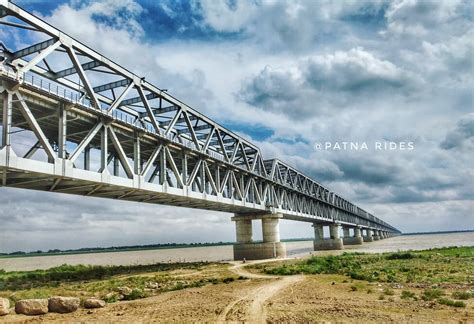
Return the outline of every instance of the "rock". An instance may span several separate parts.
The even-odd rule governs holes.
[[[10,303],[8,299],[4,298],[0,298],[0,316],[3,316],[9,314]]]
[[[46,299],[24,299],[26,300],[21,300],[15,303],[15,311],[17,314],[32,315],[42,315],[48,313],[48,300]]]
[[[48,303],[48,308],[50,312],[63,313],[70,313],[76,311],[78,308],[80,303],[80,299],[79,298],[71,297],[64,297],[57,296],[49,298]]]
[[[126,286],[122,287],[118,287],[118,289],[117,287],[119,294],[126,296],[131,294],[132,293],[132,289]]]
[[[84,301],[84,307],[89,309],[94,308],[101,308],[105,306],[106,304],[107,303],[103,300],[96,298],[89,298]]]

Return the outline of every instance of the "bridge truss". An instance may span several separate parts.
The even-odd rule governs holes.
[[[394,227],[343,198],[292,167],[277,159],[265,160],[257,146],[220,125],[159,88],[10,2],[0,0],[0,37],[7,35],[1,44],[0,72],[2,101],[1,112],[2,137],[0,152],[0,167],[1,185],[5,186],[100,197],[189,207],[246,214],[253,213],[281,213],[284,218],[312,222],[349,224],[398,233]],[[13,35],[21,38],[21,48],[15,44]]]

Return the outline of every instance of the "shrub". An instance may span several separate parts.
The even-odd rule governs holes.
[[[398,253],[393,253],[386,256],[385,258],[388,260],[397,260],[412,259],[418,257],[414,254],[409,252],[405,252],[401,253],[402,252],[396,252]]]
[[[368,290],[367,288],[367,294],[369,294],[373,293],[373,291],[370,287]]]
[[[441,298],[437,301],[441,304],[453,307],[466,307],[466,305],[464,302],[460,301],[455,301],[445,298]]]
[[[401,292],[401,298],[403,299],[416,298],[415,293],[405,290]]]
[[[380,294],[378,299],[380,300],[384,300],[385,298],[386,297],[382,294],[381,296]]]
[[[426,301],[430,301],[440,297],[444,295],[444,291],[440,289],[436,289],[436,288],[434,289],[428,289],[424,290],[423,294],[421,297],[422,299]]]
[[[474,293],[471,293],[467,291],[457,291],[452,293],[452,296],[454,299],[467,300],[474,297]]]
[[[389,296],[393,296],[395,293],[392,289],[388,288],[385,288],[383,291],[384,294]]]
[[[356,291],[359,289],[354,285],[353,285],[349,288],[351,288],[351,291]]]
[[[134,288],[130,294],[124,296],[124,300],[133,300],[137,299],[145,297],[144,296],[143,291],[139,289],[135,288]]]
[[[227,277],[223,279],[223,282],[227,284],[228,283],[233,282],[235,279],[232,277]]]

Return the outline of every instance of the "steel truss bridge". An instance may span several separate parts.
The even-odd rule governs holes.
[[[283,218],[322,224],[344,224],[396,234],[397,229],[347,200],[289,165],[277,159],[265,160],[257,146],[222,126],[150,83],[9,1],[0,0],[0,38],[0,42],[1,113],[0,184],[4,186],[142,202],[180,206],[244,214],[281,214]],[[20,39],[21,47],[17,48],[14,41]]]

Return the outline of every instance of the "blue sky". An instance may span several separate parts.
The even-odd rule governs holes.
[[[36,12],[45,20],[124,66],[151,81],[227,127],[249,138],[260,146],[266,159],[276,157],[285,161],[404,231],[463,229],[474,227],[472,152],[474,148],[473,79],[473,6],[470,1],[398,0],[348,1],[212,1],[204,0],[182,1],[35,1],[16,1],[25,9]],[[228,240],[235,236],[229,214],[91,200],[87,202],[74,198],[35,192],[24,192],[1,189],[0,202],[7,207],[0,211],[0,219],[11,234],[1,242],[10,251],[15,245],[27,249],[52,234],[59,247],[77,247],[86,244],[79,238],[73,242],[69,239],[79,230],[87,232],[91,245],[117,245],[123,243],[115,231],[126,231],[127,244],[145,244],[171,241]],[[344,141],[365,142],[371,147],[378,141],[413,142],[415,149],[390,151],[314,150],[315,143]],[[292,222],[282,227],[283,237],[312,236],[309,226]],[[33,226],[28,230],[21,226],[36,212],[29,203],[17,206],[22,196],[31,202],[47,200]],[[29,39],[1,32],[0,39],[10,46],[21,46]],[[170,216],[186,224],[182,232],[170,236]],[[72,222],[59,213],[57,205],[75,215]],[[104,210],[99,219],[93,220],[93,211],[99,204]],[[156,233],[146,228],[146,220],[152,218]],[[141,217],[116,216],[133,214],[140,209]],[[9,217],[4,210],[15,210],[15,217]],[[28,241],[18,242],[15,237],[31,237]],[[206,222],[195,222],[197,213]],[[47,226],[63,230],[48,231]]]

